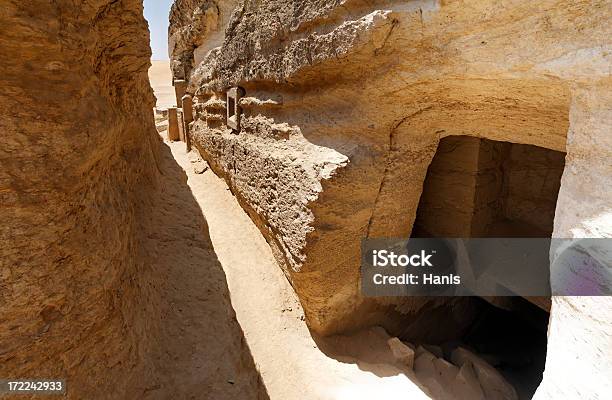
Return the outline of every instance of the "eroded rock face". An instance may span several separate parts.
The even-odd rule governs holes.
[[[266,398],[231,307],[223,273],[214,254],[203,218],[194,211],[199,209],[184,182],[184,173],[161,147],[152,112],[155,101],[147,76],[151,53],[141,0],[44,1],[4,1],[0,13],[0,130],[0,348],[0,377],[66,379],[70,399],[187,398],[205,388],[213,398]],[[209,329],[222,338],[216,340],[201,334]],[[184,276],[189,282],[176,281],[177,276]]]
[[[569,238],[612,237],[612,214],[611,210],[612,188],[608,181],[612,173],[612,118],[612,95],[609,73],[592,68],[589,76],[576,76],[575,63],[563,62],[556,72],[564,76],[570,75],[578,78],[574,84],[568,136],[568,154],[556,211],[554,237]],[[612,346],[612,297],[563,297],[559,296],[553,298],[550,318],[545,378],[534,399],[553,399],[561,397],[598,398],[612,392],[612,361],[607,350]],[[559,255],[558,249],[551,249],[551,259],[553,263]],[[590,60],[582,60],[596,65],[598,58],[594,57]]]
[[[171,66],[173,73],[173,79],[186,79],[194,67],[209,50],[221,44],[223,40],[223,30],[228,21],[237,1],[230,1],[220,2],[209,0],[176,0],[172,6],[170,14],[170,18],[173,23],[169,26],[169,51],[172,55]]]
[[[0,264],[0,304],[2,319],[0,326],[0,375],[7,377],[54,377],[67,379],[74,389],[73,398],[102,398],[123,393],[139,360],[139,341],[147,341],[146,324],[138,316],[134,298],[151,296],[135,278],[139,269],[137,242],[138,222],[134,213],[146,195],[144,188],[156,181],[156,155],[159,144],[151,115],[154,99],[146,76],[149,63],[148,31],[140,1],[100,1],[83,1],[77,6],[68,1],[3,2],[0,23],[2,27],[0,73],[3,90],[0,94],[0,125],[3,132],[0,149],[2,194]]]
[[[193,143],[218,174],[225,177],[237,197],[268,240],[302,301],[310,328],[324,335],[378,322],[395,334],[402,333],[397,321],[403,324],[433,313],[444,302],[407,299],[368,300],[360,297],[358,285],[360,239],[367,237],[410,235],[415,218],[426,174],[441,139],[450,136],[467,136],[534,146],[567,154],[552,235],[612,236],[610,193],[605,189],[611,163],[607,155],[610,106],[602,92],[610,89],[611,5],[609,1],[582,2],[555,0],[541,2],[449,1],[295,1],[270,0],[259,2],[215,2],[217,8],[235,7],[228,22],[200,37],[199,56],[185,77],[194,100],[195,119],[190,129]],[[244,89],[240,132],[228,128],[225,122],[225,90],[237,86]],[[178,33],[174,41],[189,43],[192,36],[203,32],[194,20],[171,16],[171,31]],[[469,305],[454,299],[454,309],[466,316]],[[174,61],[184,63],[182,50],[172,53]],[[553,213],[542,213],[548,225]],[[206,35],[216,38],[207,43]]]

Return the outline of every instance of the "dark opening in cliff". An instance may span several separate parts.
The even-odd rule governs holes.
[[[535,146],[496,141],[464,136],[451,136],[441,140],[437,152],[428,170],[413,230],[413,237],[551,237],[556,203],[564,164],[564,153]]]
[[[564,164],[564,153],[530,145],[517,144],[464,136],[451,136],[441,140],[427,174],[411,237],[454,237],[458,238],[481,237],[517,237],[528,238],[551,237],[555,210]],[[457,333],[457,342],[476,351],[499,370],[516,389],[520,398],[531,398],[542,378],[545,361],[549,298],[498,297],[485,299],[475,298],[469,300],[475,312],[466,314],[468,328]]]

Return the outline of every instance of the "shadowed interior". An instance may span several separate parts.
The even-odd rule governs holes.
[[[501,237],[546,238],[551,236],[557,198],[564,166],[565,153],[534,146],[463,136],[450,136],[441,140],[427,173],[412,234],[413,237],[490,238]],[[546,338],[550,298],[495,297],[483,299],[475,297],[465,300],[468,304],[462,304],[475,312],[462,314],[472,320],[465,330],[456,332],[456,340],[438,344],[450,355],[450,351],[460,345],[472,349],[496,367],[515,388],[520,398],[531,398],[542,378],[546,353]]]

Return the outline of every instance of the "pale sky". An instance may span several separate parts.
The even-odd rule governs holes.
[[[144,0],[144,15],[148,22],[151,36],[152,60],[169,60],[168,53],[167,39],[168,23],[170,7],[174,0]]]

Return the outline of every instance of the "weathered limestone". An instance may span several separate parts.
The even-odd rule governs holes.
[[[186,182],[185,174],[156,133],[153,109],[155,101],[147,74],[151,56],[148,27],[143,15],[143,0],[64,0],[42,1],[3,0],[0,6],[0,252],[0,379],[65,379],[67,392],[61,399],[156,399],[206,397],[218,400],[268,399],[234,315],[223,272],[212,247],[205,219]],[[40,398],[38,394],[8,395],[0,398]]]
[[[506,381],[498,371],[481,358],[466,349],[459,347],[453,351],[451,359],[454,364],[461,367],[467,363],[471,364],[474,370],[482,388],[486,399],[511,400],[517,400],[518,396],[514,388],[506,382]]]
[[[172,82],[175,90],[176,102],[177,107],[180,108],[182,104],[182,98],[185,94],[187,86],[187,82],[185,80],[181,79],[176,79]]]
[[[191,95],[184,95],[182,98],[183,122],[184,124],[183,128],[185,141],[186,145],[186,150],[189,152],[191,149],[191,143],[189,131],[190,128],[189,125],[193,120],[193,104]]]
[[[555,219],[554,238],[580,238],[599,237],[612,238],[612,212],[611,208],[612,188],[608,180],[612,174],[612,83],[609,76],[605,73],[581,77],[572,90],[572,97],[566,166],[562,179]],[[583,398],[595,399],[612,392],[612,361],[609,350],[612,346],[612,299],[608,297],[560,297],[553,297],[549,330],[549,337],[545,377],[534,399]],[[556,257],[555,249],[551,249],[551,261]]]
[[[224,29],[228,24],[231,15],[239,0],[208,1],[196,0],[174,0],[170,12],[170,18],[175,21],[180,20],[182,24],[171,24],[168,31],[169,51],[173,56],[171,60],[171,68],[176,79],[188,79],[193,68],[197,65],[215,48],[222,44],[224,37]]]
[[[185,137],[184,122],[183,113],[181,108],[177,108],[177,116],[178,136],[178,140],[185,142]]]
[[[398,338],[395,337],[388,340],[387,343],[391,350],[394,357],[401,363],[412,369],[414,365],[414,360],[415,354],[414,350],[405,344]]]
[[[185,55],[196,37],[203,51],[196,60],[190,52],[189,92],[194,94],[196,115],[189,136],[214,171],[225,178],[247,212],[266,237],[303,304],[310,328],[317,333],[328,334],[380,323],[394,335],[417,336],[422,333],[412,323],[426,317],[441,324],[435,335],[450,331],[468,314],[463,303],[414,299],[365,299],[360,295],[358,282],[360,239],[367,237],[411,235],[427,173],[442,138],[465,135],[480,139],[539,147],[531,154],[509,153],[510,161],[531,157],[544,166],[568,153],[555,213],[550,211],[556,200],[553,169],[510,171],[510,181],[521,182],[531,190],[509,191],[504,212],[516,219],[529,219],[538,228],[548,227],[554,216],[554,235],[610,237],[612,205],[609,181],[612,159],[606,150],[610,129],[609,88],[612,4],[608,1],[547,0],[540,2],[451,1],[395,1],[357,2],[308,0],[302,2],[268,1],[240,4],[225,24],[226,11],[217,12],[216,24],[203,26],[194,18],[172,17],[171,28],[176,49],[172,60],[186,66]],[[597,391],[609,383],[601,372],[612,370],[601,357],[609,325],[594,325],[602,318],[597,303],[608,313],[605,299],[593,299],[581,313],[586,329],[570,323],[574,300],[554,299],[551,313],[551,342],[558,353],[585,354],[583,369],[598,379]],[[570,361],[550,353],[541,396],[557,387],[557,396],[573,397],[580,383],[554,371]],[[218,106],[228,88],[243,87],[250,98],[243,108],[239,136],[231,133],[237,127],[221,113],[231,114],[231,107]],[[471,205],[476,214],[468,234],[478,235],[497,203],[484,196]],[[474,182],[474,192],[497,195],[500,188],[487,179]],[[592,345],[576,340],[588,328]],[[555,160],[539,156],[551,150],[558,152]],[[218,3],[219,11],[236,5],[230,1]],[[463,368],[464,380],[470,380],[470,367]],[[550,172],[550,179],[538,175]]]
[[[485,396],[477,377],[472,364],[470,363],[464,363],[459,370],[455,378],[455,381],[453,387],[454,393],[460,398],[479,400],[485,400]]]
[[[176,141],[180,139],[179,125],[178,116],[178,110],[174,107],[169,107],[168,110],[168,140],[172,141]]]
[[[328,333],[377,319],[376,314],[394,306],[359,298],[357,282],[359,240],[363,237],[406,235],[411,231],[427,169],[441,138],[453,135],[467,135],[534,145],[564,152],[570,89],[560,80],[553,81],[532,66],[544,62],[549,55],[597,38],[606,39],[600,13],[585,14],[589,29],[575,38],[569,31],[553,30],[550,38],[533,33],[529,41],[540,46],[514,49],[510,62],[480,62],[508,58],[509,47],[488,30],[489,24],[503,27],[503,37],[511,37],[526,29],[516,15],[538,15],[537,9],[507,7],[496,10],[494,22],[485,19],[474,21],[474,14],[488,15],[486,3],[474,2],[467,9],[458,3],[424,3],[420,7],[411,3],[381,3],[379,7],[351,3],[349,15],[335,2],[308,1],[297,11],[294,4],[269,0],[235,17],[222,48],[213,50],[191,71],[189,91],[198,96],[198,104],[223,97],[223,91],[240,83],[255,100],[242,114],[239,140],[227,135],[223,129],[235,129],[231,121],[224,124],[211,109],[193,123],[193,141],[218,173],[225,175],[243,204],[269,240],[304,303],[310,325],[316,331]],[[266,30],[273,19],[283,26],[303,26],[303,33],[280,40],[276,35],[282,30]],[[567,8],[564,2],[551,2],[550,8],[557,11],[556,18],[563,19]],[[442,43],[466,50],[453,56],[438,50]],[[188,32],[201,28],[177,21],[171,30]],[[417,46],[407,38],[423,35],[423,46]],[[478,38],[469,35],[474,26],[482,26]],[[441,30],[440,23],[451,19],[455,23]],[[314,35],[308,41],[303,38],[304,31]],[[400,309],[417,311],[414,304]],[[274,83],[257,85],[262,78]]]
[[[147,25],[143,15],[142,1],[79,1],[2,1],[0,45],[0,128],[0,252],[0,375],[4,378],[61,378],[67,380],[67,399],[136,398],[154,381],[155,372],[142,356],[154,341],[150,334],[160,328],[154,317],[145,321],[139,313],[157,301],[156,292],[142,281],[146,262],[138,256],[140,245],[141,213],[158,180],[159,139],[155,128],[152,110],[155,102],[147,77],[150,54]]]

